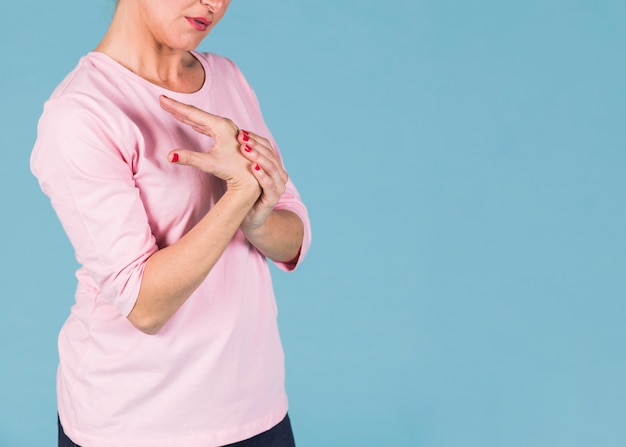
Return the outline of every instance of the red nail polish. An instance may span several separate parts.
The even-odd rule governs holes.
[[[253,150],[247,145],[246,144],[244,150],[249,153]]]
[[[257,163],[254,168],[256,171],[260,171],[261,169],[261,168]]]
[[[179,155],[176,153],[175,152],[172,156],[172,163],[177,163],[179,160]]]
[[[243,136],[242,138],[244,142],[245,142],[249,141],[249,137],[248,133],[244,130],[242,130]]]

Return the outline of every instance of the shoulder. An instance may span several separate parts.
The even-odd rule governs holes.
[[[54,90],[50,96],[49,101],[54,101],[58,99],[62,99],[67,100],[83,98],[85,101],[89,98],[100,100],[107,97],[107,92],[115,87],[111,81],[113,77],[109,72],[110,68],[103,64],[94,53],[90,53],[80,58],[75,68],[71,70]]]
[[[75,68],[69,72],[53,91],[51,95],[44,104],[42,114],[39,121],[40,131],[43,127],[51,130],[58,129],[56,133],[72,131],[89,127],[100,121],[106,121],[112,108],[112,93],[115,89],[111,76],[104,72],[93,57],[88,55],[81,58]]]
[[[133,141],[137,139],[136,125],[124,108],[122,99],[128,90],[120,86],[120,77],[95,58],[88,56],[81,58],[77,65],[59,84],[45,103],[37,127],[37,137],[32,151],[31,165],[41,167],[54,158],[58,159],[79,160],[92,156],[94,152],[109,152],[113,154],[123,154],[123,158],[129,159]],[[46,159],[46,163],[37,162]]]
[[[81,125],[90,127],[97,123],[107,127],[117,128],[120,124],[119,120],[128,114],[128,96],[138,90],[131,77],[119,66],[102,54],[98,53],[89,53],[81,58],[74,69],[67,74],[45,103],[40,123],[49,121],[58,125],[64,122],[67,126],[75,128]]]

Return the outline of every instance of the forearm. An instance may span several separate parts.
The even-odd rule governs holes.
[[[287,262],[297,260],[302,244],[304,233],[304,227],[302,221],[295,213],[285,210],[273,210],[262,226],[253,230],[242,229],[249,242],[253,245],[265,256],[277,262]]]
[[[235,192],[227,191],[224,195],[196,226],[175,243],[154,253],[147,261],[143,275],[139,294],[135,306],[127,318],[140,330],[148,334],[156,334],[193,292],[203,281],[222,254],[256,199],[255,195],[239,191]]]

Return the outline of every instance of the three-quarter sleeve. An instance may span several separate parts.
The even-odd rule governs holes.
[[[99,106],[81,98],[61,97],[49,101],[39,122],[38,135],[31,159],[31,168],[45,194],[50,198],[53,207],[75,251],[76,258],[97,286],[99,295],[108,300],[126,317],[131,311],[137,298],[146,261],[157,248],[140,195],[133,178],[133,148],[123,146],[111,132],[112,123],[103,118],[106,114],[96,113]],[[127,128],[116,129],[116,133],[129,135],[134,131],[129,124]]]
[[[288,181],[287,188],[285,192],[278,203],[275,208],[277,210],[287,210],[292,212],[298,216],[302,222],[304,231],[302,245],[298,256],[295,263],[279,262],[274,262],[281,270],[289,271],[294,270],[304,259],[309,249],[311,242],[311,232],[310,223],[307,210],[302,201],[295,187],[291,181]]]

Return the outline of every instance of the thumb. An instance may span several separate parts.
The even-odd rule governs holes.
[[[200,154],[194,151],[183,149],[177,149],[172,151],[168,155],[168,159],[171,163],[195,167],[204,170],[208,168],[207,164],[208,160],[207,154]]]

